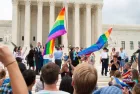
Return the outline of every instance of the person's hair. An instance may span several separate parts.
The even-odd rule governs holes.
[[[21,48],[21,47],[20,45],[18,48],[18,52]]]
[[[79,47],[76,47],[76,49],[79,49]]]
[[[140,94],[140,83],[136,84],[133,88],[133,94]]]
[[[139,77],[138,81],[140,84],[140,74]]]
[[[22,63],[22,58],[20,57],[16,57],[17,64],[18,63]]]
[[[120,49],[121,50],[123,50],[122,46]]]
[[[50,84],[55,84],[58,79],[58,77],[60,70],[59,66],[54,63],[50,62],[52,63],[49,63],[44,66],[43,67],[41,70],[42,75],[41,73],[41,75],[43,80],[45,84],[52,85]]]
[[[96,86],[98,77],[97,76],[97,71],[92,65],[88,64],[80,64],[75,68],[73,76],[73,80],[75,92],[77,94],[91,94],[95,88]]]
[[[61,70],[63,71],[61,72],[65,72],[65,68],[69,68],[67,64],[68,63],[64,63]]]
[[[131,65],[131,63],[126,63],[126,65],[127,65],[131,68],[132,63]]]
[[[40,80],[42,83],[44,89],[44,82],[41,76],[40,75]]]
[[[104,46],[103,50],[107,50],[106,46],[105,48]]]
[[[71,47],[70,50],[73,51],[74,49],[74,47]]]
[[[87,56],[84,56],[84,57],[85,62],[88,58]]]
[[[6,75],[6,71],[3,69],[1,69],[0,72],[0,79],[3,79]]]
[[[114,48],[112,48],[112,51],[116,51],[116,49]]]
[[[60,50],[60,47],[57,47],[56,50]]]
[[[117,78],[121,78],[121,72],[118,70],[116,70],[114,74],[115,77]]]
[[[16,57],[16,60],[18,64],[18,66],[22,74],[26,69],[26,67],[24,63],[22,63],[22,58],[20,57]]]
[[[132,69],[131,73],[132,71],[132,78],[133,80],[136,79],[138,80],[139,76],[138,70],[134,69]]]
[[[118,58],[118,56],[116,55],[114,55],[113,58]]]
[[[14,47],[13,53],[14,52],[18,51],[17,50],[17,47]]]
[[[74,89],[73,88],[71,82],[72,84],[72,78],[69,76],[67,75],[63,77],[60,83],[59,91],[60,90],[67,92],[71,94],[73,94]]]
[[[36,75],[34,71],[32,70],[25,70],[23,73],[23,77],[25,81],[27,86],[29,86],[33,84],[34,84],[36,77]]]

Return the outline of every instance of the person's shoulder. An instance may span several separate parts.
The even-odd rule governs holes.
[[[63,91],[58,91],[58,94],[70,94],[70,93]]]
[[[52,94],[50,93],[49,92],[45,90],[42,90],[34,94]]]
[[[49,91],[49,94],[70,94],[70,93],[63,91]],[[42,94],[42,93],[41,92],[41,94]],[[44,94],[44,93],[43,92],[43,94]],[[45,94],[46,94],[46,93],[45,92]],[[47,92],[47,94],[48,94],[48,93]]]
[[[43,90],[36,93],[37,94],[71,94],[63,91],[51,91]]]

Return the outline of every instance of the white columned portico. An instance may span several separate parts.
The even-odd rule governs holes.
[[[75,42],[74,40],[74,46],[76,47],[80,47],[80,15],[79,17],[80,13],[80,10],[79,12],[80,8],[80,5],[79,4],[75,4],[75,25],[74,38]]]
[[[92,46],[91,45],[91,5],[87,4],[86,7],[86,47]]]
[[[25,3],[25,23],[24,36],[24,47],[29,47],[30,45],[30,32],[31,28],[30,30],[31,26],[30,28],[31,24],[30,20],[31,14],[30,15],[31,12],[30,7],[31,3],[30,0],[26,0]]]
[[[42,45],[42,26],[43,28],[42,23],[43,18],[42,20],[43,14],[43,4],[42,0],[38,0],[38,8],[37,21],[37,42],[40,42]]]
[[[49,19],[50,29],[48,30],[52,30],[51,29],[54,24],[55,20],[55,2],[51,1],[53,2],[50,1],[50,15]]]
[[[98,35],[97,40],[103,32],[102,31],[102,4],[98,5],[97,4],[96,11],[96,15],[95,13],[96,19],[96,29],[97,35],[97,37]]]
[[[12,21],[12,42],[17,45],[17,42],[18,38],[17,40],[18,34],[17,36],[18,32],[18,8],[19,10],[18,5],[18,1],[16,0],[14,0],[12,1],[13,5],[13,9],[12,12],[13,10]]]

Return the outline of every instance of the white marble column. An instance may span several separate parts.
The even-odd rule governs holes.
[[[50,2],[50,14],[49,21],[50,29],[51,31],[53,24],[54,26],[55,18],[55,4],[52,0],[52,2]]]
[[[92,22],[91,27],[92,27],[91,30],[91,42],[93,45],[96,41],[96,37],[97,35],[95,31],[96,31],[95,28],[96,27],[95,24],[95,10],[96,9],[92,8],[91,13],[91,24]]]
[[[95,13],[96,18],[95,16],[96,20],[96,27],[97,37],[98,35],[97,39],[98,41],[98,39],[103,32],[102,31],[102,5],[97,5],[96,10],[96,15]]]
[[[79,4],[75,4],[75,24],[73,25],[75,25],[74,38],[74,46],[76,47],[80,47],[80,5]]]
[[[43,25],[42,27],[43,23],[42,25],[43,15],[43,2],[40,0],[38,0],[38,8],[37,21],[37,42],[40,42],[42,45],[42,29]]]
[[[64,53],[67,53],[68,51],[68,4],[64,5],[65,7],[65,28],[67,32],[67,33],[62,36],[62,43],[64,46]]]
[[[87,4],[86,7],[86,47],[92,46],[91,45],[91,5]]]
[[[13,0],[12,2],[13,6],[13,10],[11,11],[13,11],[12,20],[12,42],[17,45],[18,41],[17,43],[18,39],[17,40],[18,34],[17,36],[18,32],[18,1],[17,0]]]
[[[24,47],[29,47],[30,45],[30,34],[31,26],[30,28],[31,24],[31,20],[30,22],[31,18],[30,20],[31,14],[30,6],[31,4],[30,0],[26,0],[25,3],[25,23],[24,36]]]

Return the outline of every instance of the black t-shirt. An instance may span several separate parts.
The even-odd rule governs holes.
[[[116,68],[115,64],[112,64],[114,61],[112,59],[110,63],[113,65],[111,66],[111,70],[115,71],[119,69],[117,68]],[[120,67],[120,62],[118,61],[117,62],[117,63]]]
[[[121,57],[119,55],[118,60],[119,61],[121,61]]]

